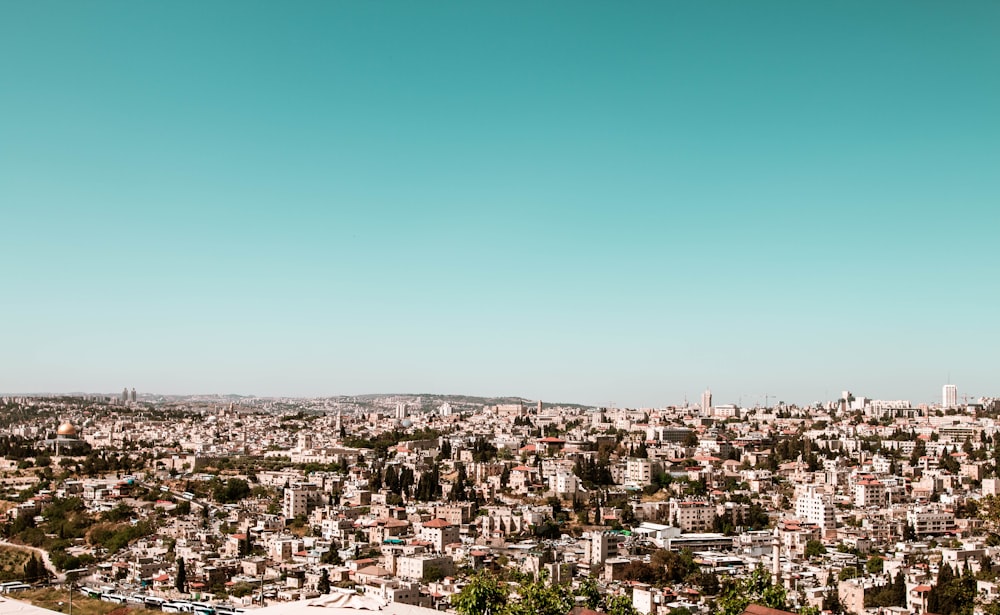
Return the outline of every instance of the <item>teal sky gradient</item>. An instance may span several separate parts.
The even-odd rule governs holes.
[[[873,397],[936,401],[949,373],[962,394],[999,395],[997,349],[1000,343],[1000,2],[290,2],[6,2],[0,10],[0,391],[115,391],[126,385],[149,392],[311,395],[393,392],[503,394],[600,404],[665,405],[712,387],[717,402],[758,401],[762,393],[798,403],[836,397],[843,388]]]

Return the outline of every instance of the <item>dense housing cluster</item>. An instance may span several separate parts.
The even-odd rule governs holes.
[[[3,581],[32,585],[72,570],[85,590],[147,607],[219,613],[303,600],[339,609],[561,614],[577,609],[611,613],[741,613],[753,603],[800,613],[996,613],[1000,511],[997,400],[958,400],[956,388],[947,385],[940,404],[915,405],[903,400],[875,400],[849,394],[814,406],[714,404],[707,390],[698,404],[634,409],[446,396],[376,396],[303,400],[218,397],[157,398],[126,390],[119,396],[3,398],[0,473],[5,509],[3,532],[8,541],[44,551],[45,566],[35,557],[2,570]]]

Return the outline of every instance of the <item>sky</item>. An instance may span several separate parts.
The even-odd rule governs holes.
[[[716,403],[809,402],[837,398],[843,389],[874,398],[937,401],[949,379],[963,395],[1000,396],[997,353],[1000,335],[1000,2],[693,2],[130,2],[39,1],[0,4],[0,392],[120,391],[315,396],[372,393],[452,393],[647,407],[694,401],[710,386]]]

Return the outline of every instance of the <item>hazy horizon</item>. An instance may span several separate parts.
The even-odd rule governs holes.
[[[515,394],[492,394],[457,392],[385,392],[339,393],[308,395],[265,394],[233,392],[163,392],[136,390],[137,396],[164,397],[237,397],[265,399],[311,399],[357,397],[427,396],[442,397],[471,397],[489,399],[521,399],[532,403],[541,400],[545,405],[571,404],[597,407],[642,408],[658,408],[683,405],[684,401],[693,406],[700,404],[702,390],[683,399],[654,404],[630,405],[611,400],[600,402],[566,399],[538,399]],[[115,397],[120,395],[122,391],[69,390],[65,391],[0,392],[0,396],[10,397],[96,395]],[[717,391],[713,390],[713,405],[740,404],[744,407],[764,406],[764,395],[741,395],[731,399],[719,399]],[[841,398],[842,390],[834,395],[809,401],[784,399],[779,395],[767,394],[767,407],[773,407],[780,402],[801,407]],[[923,400],[907,399],[915,406],[922,404],[938,404],[942,401],[940,388],[935,398]],[[907,398],[889,396],[873,397],[869,394],[851,390],[852,395],[874,399],[893,400]],[[974,402],[972,395],[965,395],[959,386],[959,401],[967,397]]]

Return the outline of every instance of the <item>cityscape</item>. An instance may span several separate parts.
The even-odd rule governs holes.
[[[0,3],[0,576],[1,615],[1000,615],[1000,252],[992,238],[1000,223],[1000,2],[901,0],[498,1],[310,0],[10,0]]]
[[[1000,603],[995,558],[1000,550],[999,398],[960,398],[957,385],[945,384],[938,404],[875,399],[845,391],[840,398],[811,406],[715,404],[710,389],[695,403],[655,408],[595,407],[569,403],[437,395],[377,395],[307,399],[224,396],[161,396],[126,387],[119,393],[1,398],[5,544],[25,561],[4,568],[3,592],[14,599],[25,595],[52,609],[50,586],[58,587],[56,611],[74,590],[78,604],[88,600],[170,612],[235,613],[259,609],[262,615],[308,604],[345,612],[492,614],[505,607],[543,613],[992,613]]]

